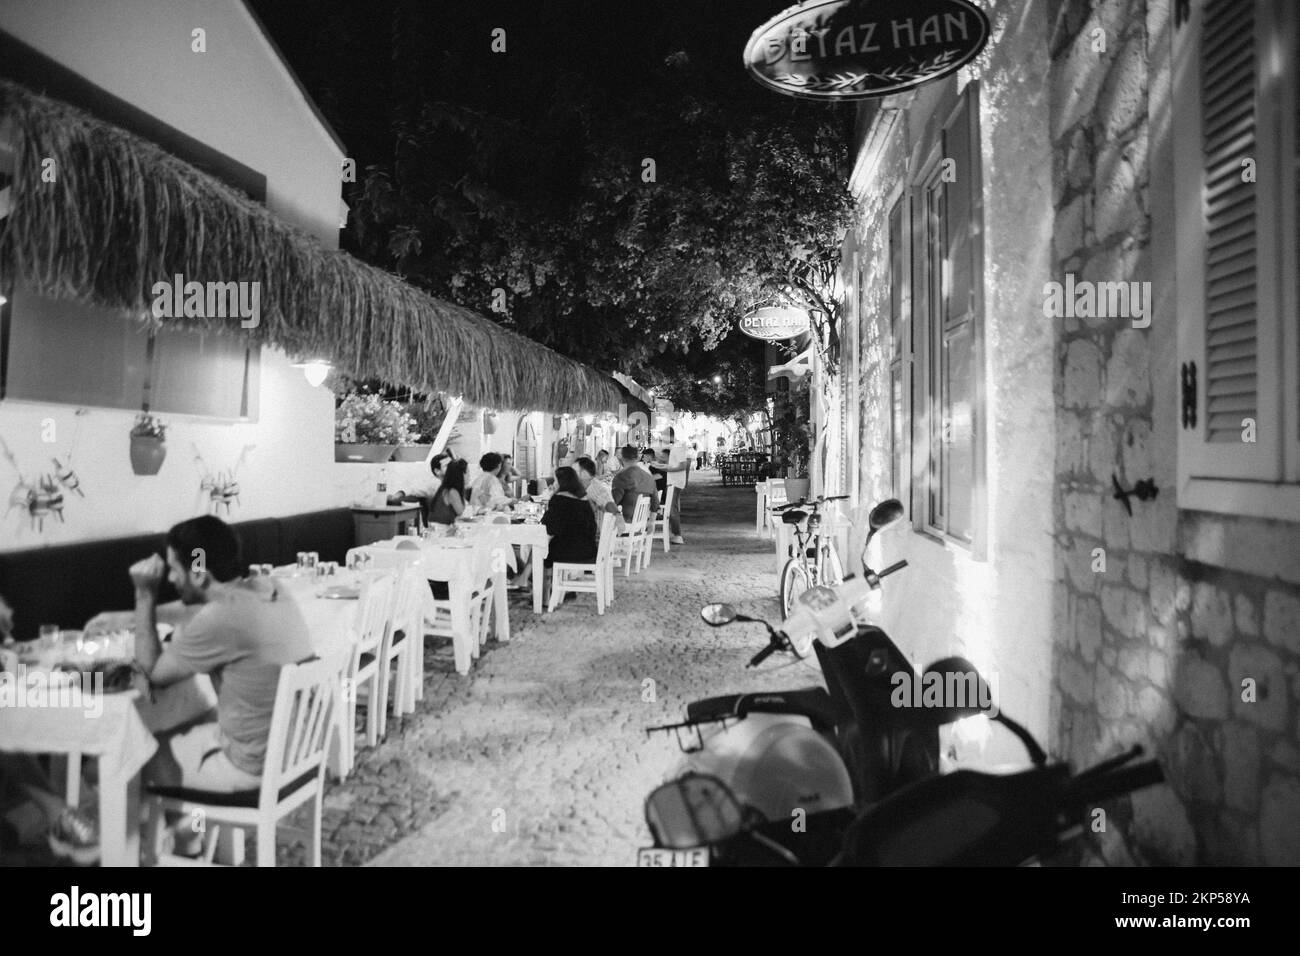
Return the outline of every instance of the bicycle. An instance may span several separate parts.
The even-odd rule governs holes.
[[[800,595],[811,588],[819,586],[835,586],[844,580],[843,568],[830,535],[822,533],[822,507],[831,501],[846,500],[849,496],[841,495],[799,501],[771,508],[772,513],[780,513],[782,522],[792,527],[796,541],[787,549],[790,557],[782,568],[779,585],[783,619],[788,618]]]

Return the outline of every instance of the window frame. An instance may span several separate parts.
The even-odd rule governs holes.
[[[979,81],[971,81],[961,92],[943,100],[926,129],[926,138],[918,144],[921,159],[908,181],[910,205],[907,225],[910,299],[908,309],[911,356],[909,382],[913,529],[934,541],[968,551],[976,561],[988,559],[987,422],[988,401],[985,356],[983,221],[983,182],[979,128]],[[934,278],[929,267],[929,189],[940,180],[948,130],[964,114],[969,125],[966,131],[971,178],[969,252],[972,264],[967,317],[950,328],[942,310],[933,308]],[[942,422],[936,422],[936,410],[942,410],[942,400],[936,401],[936,388],[942,387],[942,358],[934,351],[936,340],[942,342],[944,333],[968,324],[971,336],[971,538],[967,540],[932,522],[931,502],[942,485],[943,454],[936,455],[936,433],[942,446]],[[923,403],[922,414],[917,413],[918,401]]]
[[[1205,356],[1205,232],[1201,195],[1203,176],[1201,38],[1204,2],[1191,3],[1187,20],[1173,27],[1172,95],[1168,107],[1180,120],[1170,123],[1174,179],[1173,190],[1177,360],[1175,374],[1178,441],[1176,502],[1180,509],[1300,522],[1300,326],[1295,319],[1300,301],[1300,244],[1297,240],[1299,152],[1295,125],[1282,119],[1297,116],[1299,75],[1296,18],[1284,15],[1287,0],[1255,0],[1256,287],[1256,447],[1210,443],[1203,437],[1207,406]],[[1193,360],[1197,364],[1196,428],[1184,426],[1180,371]]]

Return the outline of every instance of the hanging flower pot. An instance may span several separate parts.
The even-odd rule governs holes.
[[[142,412],[137,418],[130,435],[130,459],[133,473],[142,476],[157,475],[166,456],[165,425],[159,420],[146,412]]]
[[[563,421],[561,416],[553,416],[552,421],[552,429],[558,432],[562,427]]]

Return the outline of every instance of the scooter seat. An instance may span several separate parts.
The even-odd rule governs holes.
[[[807,717],[814,728],[822,732],[830,732],[848,716],[840,714],[828,692],[822,687],[810,687],[797,690],[726,695],[691,702],[687,707],[687,720],[696,721],[727,717],[742,718],[751,713],[787,714]]]
[[[808,517],[808,513],[804,510],[795,510],[787,511],[782,513],[782,522],[789,525],[794,525],[798,524]]]

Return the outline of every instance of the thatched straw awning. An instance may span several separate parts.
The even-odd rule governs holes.
[[[483,316],[428,295],[396,277],[322,244],[236,191],[142,139],[69,106],[0,79],[0,118],[11,121],[16,155],[11,214],[0,222],[0,266],[42,294],[76,300],[140,317],[151,311],[154,284],[181,274],[187,282],[260,282],[260,325],[244,330],[236,319],[184,318],[162,320],[168,324],[243,334],[297,356],[324,356],[356,378],[376,378],[423,392],[445,391],[482,406],[576,413],[616,410],[622,395],[610,377],[499,326]],[[57,182],[41,182],[43,159],[57,161]]]

